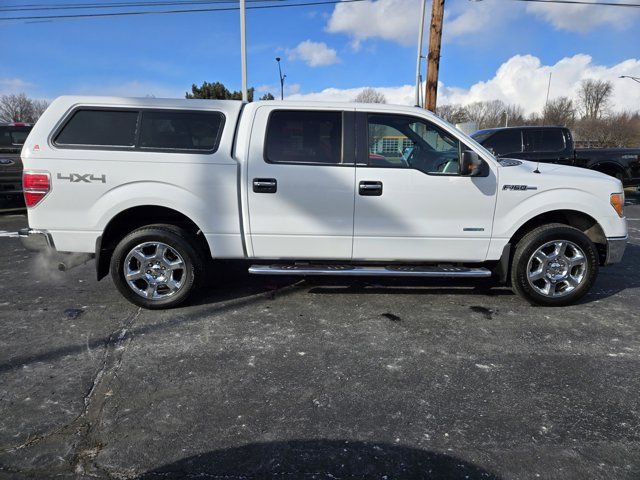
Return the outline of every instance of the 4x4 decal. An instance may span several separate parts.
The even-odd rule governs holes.
[[[83,174],[71,173],[67,176],[60,173],[57,174],[57,179],[62,180],[68,180],[72,183],[76,183],[81,182],[88,183],[97,182],[106,183],[106,175],[99,176],[92,174]]]

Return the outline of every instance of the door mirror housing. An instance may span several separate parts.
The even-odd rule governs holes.
[[[470,150],[466,150],[462,152],[460,164],[460,175],[469,176],[477,176],[481,174],[482,168],[482,161],[476,152]]]

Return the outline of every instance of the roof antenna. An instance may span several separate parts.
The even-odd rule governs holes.
[[[538,160],[536,164],[536,169],[532,172],[538,174],[540,174],[541,173],[539,169],[539,165],[540,163]]]

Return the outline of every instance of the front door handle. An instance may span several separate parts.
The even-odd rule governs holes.
[[[363,196],[381,196],[383,191],[383,185],[381,181],[361,181],[359,184],[359,194]]]
[[[253,181],[253,192],[258,193],[277,193],[277,180],[273,178],[254,178]]]

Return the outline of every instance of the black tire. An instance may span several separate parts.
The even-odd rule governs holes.
[[[517,244],[511,267],[511,281],[513,290],[534,305],[549,306],[562,306],[573,304],[586,294],[592,286],[598,274],[599,262],[598,252],[593,242],[580,230],[563,224],[554,223],[541,226],[527,233]],[[544,276],[539,280],[530,282],[530,273],[530,268],[540,263],[540,268],[533,271],[531,275],[535,275],[537,271],[541,271],[545,268],[541,262],[533,259],[533,255],[542,247],[552,242],[562,242],[571,243],[579,248],[584,255],[584,270],[582,276],[575,275],[581,279],[577,286],[570,285],[568,280],[556,280],[552,269],[550,276]],[[557,269],[559,276],[563,270],[562,264],[570,272],[580,273],[582,267],[569,267],[567,263],[561,260],[560,264],[546,265]],[[550,293],[546,295],[540,292],[546,285],[550,285]],[[578,251],[571,245],[570,249],[574,252]],[[570,280],[575,281],[573,275]],[[553,249],[553,244],[548,247]]]
[[[166,309],[175,307],[185,302],[188,298],[198,287],[204,275],[205,256],[197,244],[194,237],[181,228],[171,225],[158,224],[146,226],[133,231],[124,237],[117,245],[111,258],[110,269],[112,278],[117,288],[124,297],[131,302],[146,309]],[[148,286],[154,289],[153,296],[157,294],[158,298],[145,298],[134,290],[143,290],[148,278],[153,282],[156,280],[145,275],[132,287],[125,277],[125,268],[130,268],[126,261],[128,256],[136,247],[148,244],[151,249],[153,244],[169,246],[168,252],[164,258],[172,259],[184,268],[178,268],[165,285],[165,291],[161,290],[163,286],[160,280],[157,287]],[[173,293],[168,285],[179,272],[179,278],[175,283],[180,284]],[[138,269],[142,274],[142,268],[148,268],[140,263]],[[139,261],[132,257],[129,262]],[[170,268],[168,259],[165,267]],[[154,264],[154,268],[163,268]]]

